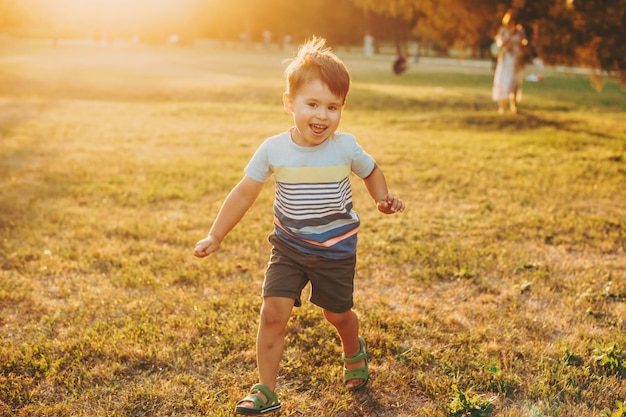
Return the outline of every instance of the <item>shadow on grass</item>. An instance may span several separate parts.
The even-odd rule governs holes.
[[[402,410],[404,404],[391,404],[385,397],[387,393],[377,391],[367,387],[351,393],[351,410],[343,415],[351,417],[378,416],[382,417],[395,415]],[[412,397],[414,401],[413,407],[418,406],[421,400],[418,395],[414,393]]]
[[[498,115],[460,116],[462,117],[441,118],[440,121],[448,126],[456,126],[460,128],[479,130],[502,131],[514,131],[535,130],[549,128],[563,132],[588,135],[599,139],[612,140],[618,139],[622,136],[614,132],[602,131],[593,128],[587,124],[576,120],[568,119],[560,119],[544,117],[540,115],[541,109],[522,111],[515,115],[507,116]]]
[[[623,138],[625,130],[608,130],[593,126],[567,113],[576,109],[572,106],[557,104],[544,107],[530,106],[524,108],[517,114],[506,113],[501,115],[496,112],[494,103],[482,96],[464,97],[460,99],[450,96],[427,98],[408,96],[403,97],[378,93],[374,94],[365,90],[357,90],[349,101],[349,111],[374,112],[384,118],[396,128],[417,132],[424,129],[457,130],[467,130],[489,132],[518,132],[548,129],[575,134],[583,134],[600,139],[611,140]],[[413,112],[406,115],[409,109]]]
[[[352,392],[352,416],[370,416],[387,415],[387,411],[385,406],[380,403],[379,394],[373,392],[371,388],[366,387],[362,389]]]
[[[21,106],[19,102],[11,102],[7,102],[0,106],[0,138],[6,138],[0,149],[0,178],[3,178],[0,196],[0,232],[5,237],[14,236],[15,229],[19,230],[23,224],[26,230],[33,226],[30,223],[40,215],[36,202],[43,197],[55,194],[59,191],[52,186],[43,186],[34,175],[29,175],[29,171],[33,170],[41,153],[40,148],[35,139],[22,134],[18,135],[15,134],[21,124],[36,120],[43,106],[50,106],[42,103],[39,107]]]

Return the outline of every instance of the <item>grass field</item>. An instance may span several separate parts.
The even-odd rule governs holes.
[[[366,58],[339,50],[352,72],[353,82],[341,129],[353,133],[385,171],[391,190],[408,204],[402,216],[384,216],[378,213],[359,180],[354,180],[355,205],[362,219],[355,300],[370,355],[372,378],[366,390],[352,394],[342,386],[339,339],[316,307],[307,302],[292,315],[279,380],[282,416],[530,416],[606,416],[626,410],[616,401],[626,401],[626,94],[610,79],[599,94],[584,75],[569,75],[545,69],[543,83],[525,83],[520,115],[498,115],[490,98],[491,70],[416,63],[401,77],[391,75],[391,57]],[[227,238],[220,252],[205,261],[192,257],[193,244],[205,235],[225,195],[241,176],[246,162],[263,139],[288,128],[292,120],[281,108],[283,53],[204,46],[172,48],[133,46],[121,47],[51,46],[0,41],[0,256],[0,416],[227,416],[256,379],[254,348],[263,272],[268,257],[273,187],[270,183],[242,222]]]

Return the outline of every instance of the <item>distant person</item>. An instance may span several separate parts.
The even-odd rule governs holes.
[[[287,34],[283,36],[282,49],[288,50],[291,49],[292,38],[291,35]]]
[[[524,29],[516,20],[516,14],[514,10],[508,10],[505,14],[502,20],[502,25],[499,29],[495,38],[495,42],[498,48],[497,57],[492,94],[492,100],[498,102],[498,113],[503,114],[508,100],[512,114],[518,111],[517,105],[522,96],[522,72],[524,67],[525,53],[525,47],[528,43]]]
[[[394,62],[393,67],[393,71],[396,75],[400,75],[406,71],[408,67],[408,62],[406,56],[399,56]]]
[[[241,44],[245,47],[250,47],[251,38],[249,32],[245,31],[243,32],[241,32],[239,37],[240,39]]]
[[[371,34],[366,34],[364,37],[364,55],[368,57],[370,57],[374,55],[374,38]]]
[[[267,30],[264,30],[262,34],[263,40],[263,46],[267,49],[269,49],[271,42],[272,36],[271,31]]]
[[[301,305],[301,292],[307,283],[311,283],[310,301],[322,308],[325,317],[336,329],[342,342],[344,366],[343,379],[350,389],[362,388],[368,382],[369,372],[365,341],[359,334],[358,316],[352,311],[357,239],[360,220],[353,208],[350,180],[351,172],[360,177],[381,213],[390,214],[402,212],[406,205],[388,191],[385,176],[372,157],[364,151],[352,135],[337,131],[350,85],[350,75],[343,62],[328,48],[323,38],[314,37],[301,47],[286,69],[287,88],[283,96],[284,111],[293,115],[294,125],[284,132],[268,138],[259,147],[246,167],[244,176],[225,199],[207,237],[197,242],[193,255],[202,258],[216,251],[225,237],[239,222],[254,202],[271,175],[275,179],[274,229],[269,238],[272,248],[263,286],[263,296],[257,340],[257,359],[259,382],[251,388],[250,394],[237,403],[235,412],[239,414],[256,415],[278,410],[281,405],[275,392],[279,367],[283,351],[286,327],[293,308]]]

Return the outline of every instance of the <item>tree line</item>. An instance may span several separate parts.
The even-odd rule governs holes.
[[[0,33],[32,35],[78,36],[88,31],[116,36],[136,36],[147,42],[160,42],[175,32],[185,41],[201,37],[232,41],[260,42],[271,32],[271,42],[280,43],[287,35],[295,44],[314,34],[326,37],[332,45],[361,46],[365,35],[371,35],[375,42],[393,42],[399,54],[408,54],[410,44],[428,45],[430,50],[443,55],[453,50],[471,57],[485,57],[506,9],[514,8],[529,37],[531,50],[547,64],[585,66],[620,75],[623,84],[626,80],[626,0],[337,0],[160,0],[134,0],[144,8],[134,16],[124,16],[125,9],[99,12],[98,20],[72,19],[52,6],[55,2],[44,0],[0,0]],[[158,5],[168,1],[177,7],[158,17]],[[140,18],[146,16],[156,17],[151,20]],[[98,2],[103,8],[108,2]]]

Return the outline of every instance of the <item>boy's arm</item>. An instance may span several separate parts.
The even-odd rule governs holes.
[[[263,187],[264,183],[258,182],[245,175],[239,183],[233,188],[224,201],[212,226],[207,237],[197,242],[194,251],[194,255],[201,258],[205,257],[216,251],[227,234],[235,227],[255,201]]]
[[[386,214],[391,214],[404,211],[405,205],[403,201],[393,196],[388,190],[385,177],[381,169],[376,164],[369,176],[363,179],[365,185],[369,193],[376,203],[379,211]]]

